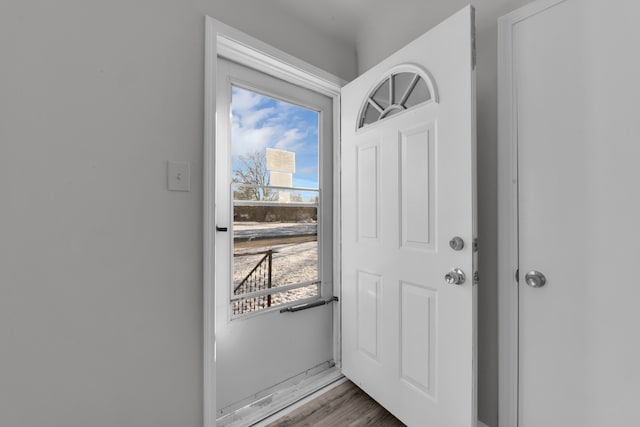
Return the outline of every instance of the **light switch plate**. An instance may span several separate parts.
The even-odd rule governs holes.
[[[168,161],[168,189],[171,191],[190,191],[190,166],[189,162],[175,161]]]

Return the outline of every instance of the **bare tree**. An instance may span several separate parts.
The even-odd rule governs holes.
[[[241,164],[240,169],[233,169],[233,174],[232,181],[237,184],[241,184],[234,193],[236,200],[252,200],[256,201],[263,200],[275,200],[278,194],[265,186],[269,186],[269,173],[266,167],[266,152],[262,151],[255,151],[255,152],[239,156],[239,160]]]

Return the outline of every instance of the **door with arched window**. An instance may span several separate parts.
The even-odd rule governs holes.
[[[476,223],[475,215],[475,97],[473,31],[473,10],[467,7],[342,88],[342,317],[343,373],[409,426],[469,427],[476,425],[475,374],[476,359],[475,330],[476,285],[475,254]]]

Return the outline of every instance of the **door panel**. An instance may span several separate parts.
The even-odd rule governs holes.
[[[637,142],[637,101],[640,97],[640,62],[634,54],[640,40],[636,31],[627,30],[636,25],[640,10],[637,2],[593,0],[565,0],[550,6],[547,1],[538,12],[516,24],[513,30],[514,75],[517,113],[519,228],[519,427],[558,426],[621,426],[640,425],[637,403],[640,399],[640,342],[636,338],[640,315],[636,307],[640,292],[636,284],[634,267],[640,257],[637,243],[640,239],[640,202],[636,195],[640,174],[637,161],[640,156],[640,146]],[[548,280],[544,287],[534,288],[526,285],[523,275],[532,270],[540,270]]]
[[[378,362],[380,335],[380,318],[382,298],[381,291],[381,277],[380,275],[357,271],[357,289],[356,293],[357,305],[357,320],[356,341],[359,351],[374,360]]]
[[[475,387],[475,301],[473,240],[475,236],[475,108],[475,87],[472,59],[472,10],[469,6],[342,88],[342,217],[343,255],[342,266],[343,372],[352,380],[409,426],[469,427],[476,424]],[[444,275],[454,268],[461,268],[466,275],[466,282],[459,286],[445,283]],[[449,247],[449,239],[459,235],[466,244],[462,250],[456,251]]]
[[[431,398],[435,398],[435,358],[436,354],[435,337],[436,328],[435,321],[436,299],[436,291],[423,286],[405,282],[400,282],[402,297],[400,310],[402,319],[401,328],[402,333],[401,340],[401,375],[402,379],[420,390]]]
[[[400,213],[402,232],[401,247],[410,247],[425,250],[433,250],[434,246],[432,237],[435,229],[435,220],[432,208],[434,204],[435,192],[433,180],[435,173],[434,156],[435,142],[434,123],[432,122],[414,129],[399,132],[400,167],[400,196],[401,200]]]
[[[377,240],[379,233],[379,173],[380,169],[379,146],[379,142],[376,140],[365,142],[356,146],[356,172],[357,180],[356,184],[357,210],[357,236],[358,240],[369,239]]]

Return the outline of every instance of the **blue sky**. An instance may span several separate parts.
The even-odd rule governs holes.
[[[294,187],[318,188],[318,113],[307,109],[246,90],[234,86],[232,90],[232,167],[236,170],[241,164],[237,159],[241,155],[258,151],[264,152],[267,147],[296,152],[296,172],[293,176],[293,183]]]

